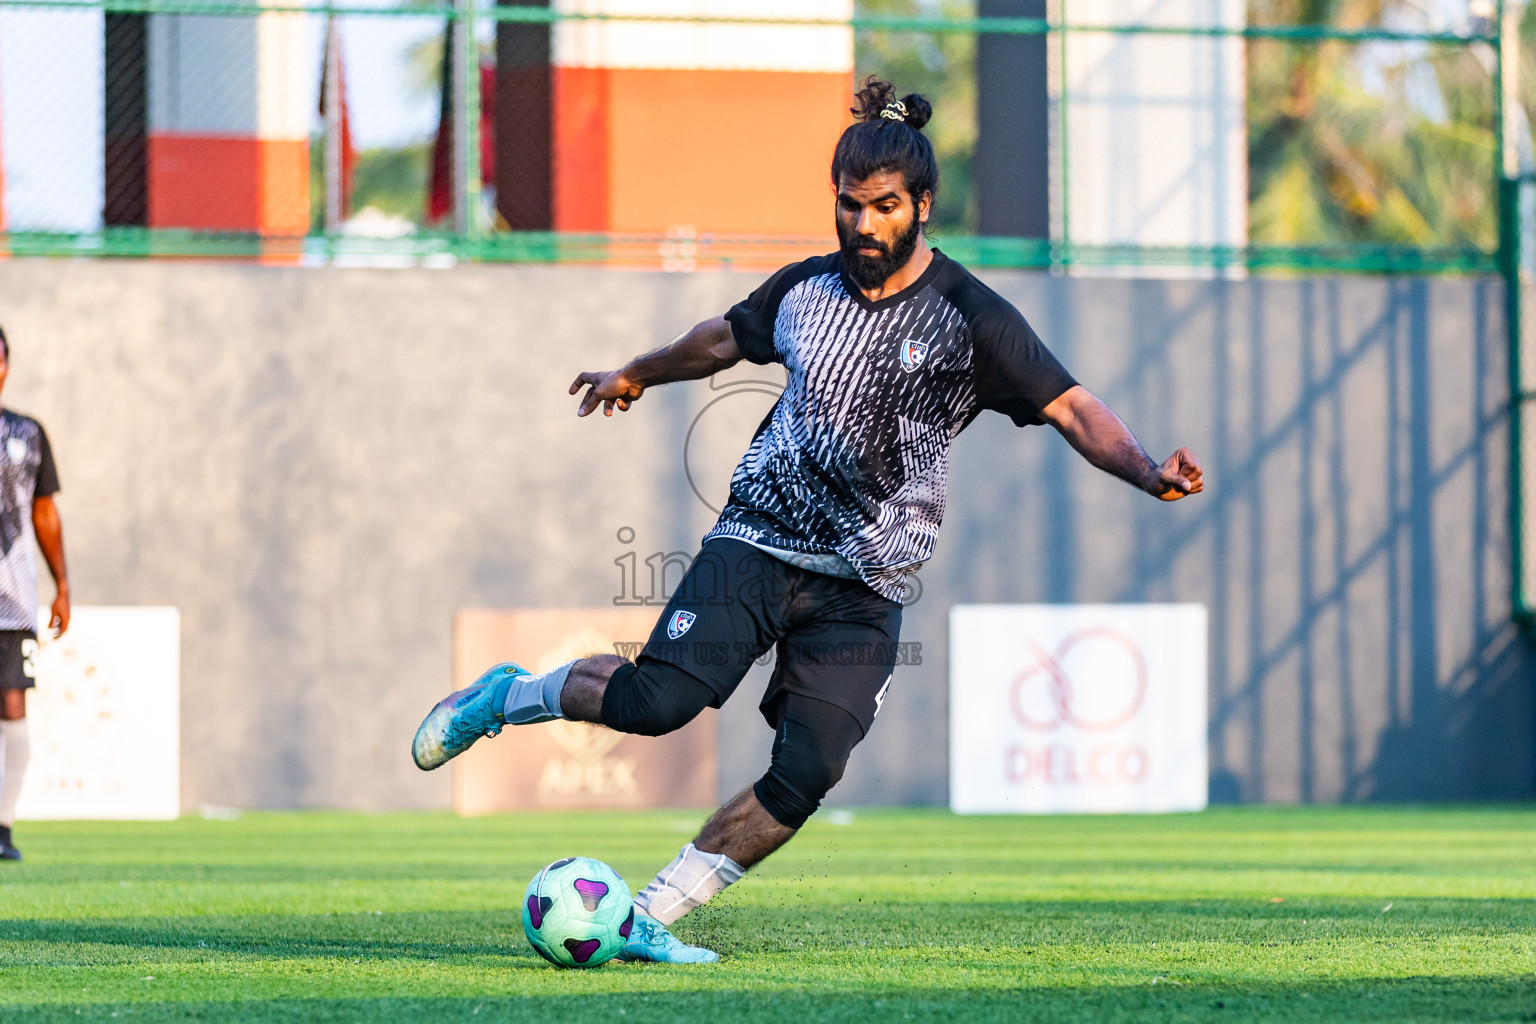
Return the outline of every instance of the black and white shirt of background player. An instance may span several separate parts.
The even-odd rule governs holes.
[[[52,495],[60,489],[50,445],[41,424],[31,418],[5,409],[0,415],[0,630],[33,630],[37,628],[38,594],[37,569],[33,549],[32,505],[35,497]]]
[[[931,264],[914,284],[896,294],[872,303],[844,273],[840,252],[784,267],[726,315],[739,349],[753,363],[781,362],[787,369],[787,388],[761,425],[732,477],[729,501],[706,540],[725,536],[792,553],[840,556],[876,593],[901,602],[908,575],[932,555],[945,505],[949,446],[984,409],[1005,413],[1021,426],[1042,424],[1041,410],[1076,383],[1013,306],[936,249]]]

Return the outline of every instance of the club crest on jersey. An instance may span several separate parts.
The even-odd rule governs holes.
[[[25,458],[27,451],[27,445],[24,439],[14,437],[9,437],[6,442],[6,449],[9,460],[13,463],[20,463]]]
[[[924,361],[929,349],[929,343],[918,339],[908,339],[900,343],[899,356],[902,367],[906,372],[912,372],[919,368]]]
[[[697,619],[697,614],[683,610],[678,610],[669,620],[667,626],[667,632],[670,639],[676,640],[686,633]]]

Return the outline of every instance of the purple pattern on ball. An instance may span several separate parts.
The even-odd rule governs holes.
[[[594,938],[579,941],[573,938],[564,939],[563,945],[577,963],[586,963],[601,946],[601,940]]]
[[[541,928],[543,919],[553,902],[551,898],[534,895],[529,895],[527,902],[527,908],[532,926],[536,929]]]
[[[618,931],[621,937],[627,940],[630,936],[632,931],[634,919],[634,910],[632,907],[628,916],[623,924],[619,927]]]
[[[589,913],[597,910],[601,900],[609,893],[609,888],[604,882],[579,878],[572,883],[573,887],[580,896],[584,907]]]

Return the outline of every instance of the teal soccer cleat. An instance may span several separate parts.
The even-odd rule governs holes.
[[[503,708],[507,693],[516,678],[531,675],[518,664],[507,662],[492,667],[467,688],[452,693],[433,708],[420,725],[413,739],[412,756],[417,766],[424,771],[435,769],[469,748],[481,737],[497,735],[505,723]]]
[[[658,921],[636,908],[629,940],[617,956],[619,960],[677,964],[715,963],[720,959],[716,952],[702,947],[686,945],[675,937]]]

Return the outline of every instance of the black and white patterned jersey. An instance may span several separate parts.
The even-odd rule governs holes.
[[[949,448],[955,437],[985,409],[1006,413],[1020,426],[1042,423],[1041,409],[1076,384],[1016,309],[951,259],[934,249],[932,263],[915,283],[896,294],[872,303],[843,272],[840,252],[784,267],[726,315],[743,356],[755,363],[781,362],[787,370],[787,389],[766,417],[732,477],[729,501],[706,540],[728,536],[787,553],[840,556],[876,593],[901,602],[908,575],[932,555],[944,509]]]
[[[32,512],[34,498],[55,494],[60,488],[50,445],[41,424],[31,418],[8,410],[0,411],[0,630],[36,630],[39,603]]]

